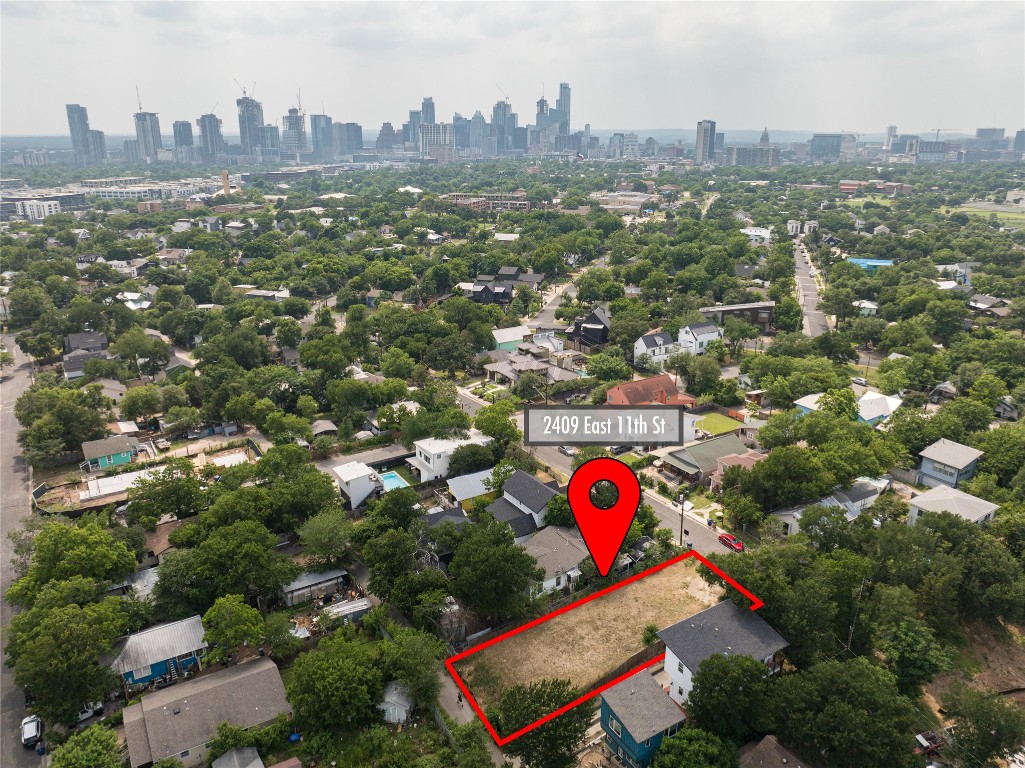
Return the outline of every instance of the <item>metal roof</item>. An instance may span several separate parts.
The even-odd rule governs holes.
[[[787,646],[787,642],[761,617],[749,610],[740,608],[731,601],[727,600],[660,631],[658,635],[665,643],[667,648],[683,662],[691,672],[696,672],[704,660],[716,654],[732,656],[746,656],[759,660],[769,657]]]
[[[493,470],[487,469],[478,472],[451,478],[447,482],[449,492],[456,501],[460,502],[486,494],[490,490],[484,485],[484,481],[491,477]]]
[[[602,693],[602,698],[635,741],[639,743],[685,720],[683,712],[665,692],[648,670],[642,670]]]
[[[951,487],[940,485],[911,499],[909,505],[923,511],[942,513],[948,512],[971,522],[977,522],[998,509],[1000,506]]]
[[[204,630],[200,616],[196,615],[179,621],[158,625],[146,630],[128,636],[121,651],[111,666],[115,672],[122,675],[168,659],[193,652],[207,647],[204,637]]]
[[[347,575],[347,571],[343,569],[334,569],[324,572],[306,572],[300,575],[289,584],[283,587],[282,591],[286,593],[293,592],[302,589],[320,584],[324,584],[335,581]]]

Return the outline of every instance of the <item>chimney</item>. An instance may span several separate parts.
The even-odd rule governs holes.
[[[222,170],[223,193],[226,195],[230,195],[230,187],[228,173],[225,169],[223,172]]]

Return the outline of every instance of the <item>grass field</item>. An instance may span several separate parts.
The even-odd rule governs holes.
[[[716,412],[711,412],[697,422],[697,427],[714,435],[724,434],[732,431],[744,425],[740,422]]]
[[[703,582],[697,572],[697,561],[689,558],[490,647],[457,663],[456,667],[482,705],[495,702],[506,687],[555,678],[569,679],[575,687],[586,686],[643,648],[642,635],[645,625],[652,624],[664,628],[718,602],[721,590]]]
[[[982,208],[978,208],[967,205],[963,205],[950,210],[953,212],[958,212],[981,216],[988,219],[991,214],[995,214],[1003,224],[1016,225],[1020,226],[1025,224],[1025,211],[1021,212],[1013,211],[994,211]]]

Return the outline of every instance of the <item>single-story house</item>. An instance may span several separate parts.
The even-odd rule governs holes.
[[[855,300],[852,304],[858,311],[861,316],[875,316],[878,312],[879,307],[877,302],[866,300]]]
[[[666,645],[665,668],[670,674],[670,697],[680,705],[685,703],[693,685],[693,677],[703,661],[714,655],[747,656],[763,662],[767,666],[769,674],[778,674],[782,668],[780,653],[788,645],[782,636],[757,614],[730,601],[726,600],[659,631],[658,636]]]
[[[977,524],[982,524],[992,520],[999,505],[987,501],[946,485],[939,485],[912,498],[909,503],[908,525],[914,525],[923,512],[950,513]]]
[[[710,478],[717,469],[719,459],[727,456],[747,453],[747,448],[739,437],[732,433],[680,448],[670,447],[652,452],[659,457],[655,463],[655,467],[680,475],[689,482],[702,483]]]
[[[525,326],[520,325],[515,327],[505,328],[497,328],[493,329],[492,334],[496,343],[496,349],[512,351],[528,337],[531,335],[529,329]]]
[[[138,442],[136,438],[123,435],[116,435],[98,440],[83,442],[82,447],[83,455],[89,471],[125,464],[131,463],[138,452]]]
[[[579,565],[588,555],[588,550],[577,528],[566,528],[552,525],[544,528],[531,537],[523,546],[524,550],[536,560],[538,565],[544,572],[541,583],[537,585],[534,591],[534,595],[566,588],[572,589],[581,575]]]
[[[621,764],[643,768],[650,766],[664,738],[676,734],[685,720],[684,712],[665,692],[648,670],[642,670],[605,691],[601,695],[600,720],[605,736],[605,744],[611,753],[617,756]]]
[[[337,426],[331,421],[324,419],[317,419],[311,425],[311,430],[314,438],[325,435],[332,436],[337,435]]]
[[[886,422],[902,404],[901,398],[872,391],[867,391],[857,400],[858,412],[858,421],[874,425]],[[793,403],[801,416],[819,409],[819,401],[824,393],[813,393],[798,399]]]
[[[382,702],[378,704],[377,708],[382,711],[385,722],[398,725],[403,725],[407,723],[415,706],[414,700],[408,689],[401,683],[397,681],[390,681],[385,686]]]
[[[748,744],[742,747],[739,753],[739,768],[767,768],[771,766],[787,766],[787,768],[811,768],[811,764],[801,759],[778,743],[775,736],[767,735],[760,742]]]
[[[956,487],[958,483],[974,476],[979,461],[984,454],[983,451],[949,440],[942,438],[920,452],[921,464],[919,471],[919,482],[930,487],[941,485]]]
[[[139,702],[124,709],[124,728],[131,768],[139,768],[166,757],[177,757],[188,768],[205,764],[208,743],[214,738],[219,724],[224,722],[247,729],[265,726],[281,715],[291,716],[292,709],[285,696],[285,689],[277,667],[269,658],[260,657],[208,675],[184,682],[147,695]]]
[[[324,572],[306,572],[301,574],[289,584],[282,587],[281,594],[286,605],[290,606],[309,601],[322,596],[343,591],[348,581],[347,571],[343,569],[334,569]]]
[[[669,374],[661,374],[656,376],[628,382],[609,388],[606,394],[606,405],[629,405],[633,406],[648,405],[678,405],[686,407],[694,406],[696,399],[689,395],[680,392],[677,385]]]
[[[119,404],[127,391],[127,387],[123,384],[116,380],[108,378],[99,378],[92,383],[101,385],[101,395],[111,399],[115,405]]]
[[[1007,395],[1002,398],[995,408],[995,414],[998,418],[1013,421],[1019,420],[1019,409],[1015,404],[1011,396]]]
[[[117,654],[110,668],[121,677],[126,693],[131,694],[158,680],[176,680],[186,671],[202,669],[201,658],[207,645],[200,615],[196,615],[179,621],[160,624],[128,636],[116,642],[115,647]]]
[[[813,503],[827,507],[841,507],[845,509],[845,516],[848,521],[853,521],[891,487],[892,481],[885,476],[880,478],[858,477],[849,489],[838,490]],[[799,504],[794,506],[777,509],[772,512],[773,517],[782,523],[786,535],[797,533],[799,529],[799,524],[804,512],[812,504]],[[880,521],[873,521],[878,526]]]
[[[265,768],[265,765],[260,757],[256,747],[248,746],[250,747],[240,747],[229,750],[213,761],[212,768]]]
[[[484,484],[493,474],[492,468],[449,479],[447,483],[449,499],[453,505],[466,510],[470,509],[474,500],[495,493]]]

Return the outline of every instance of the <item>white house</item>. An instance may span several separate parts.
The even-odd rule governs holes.
[[[392,724],[406,724],[414,708],[415,703],[407,688],[397,681],[390,681],[385,686],[383,699],[377,708],[382,711],[385,722]]]
[[[801,230],[801,222],[798,220],[787,220],[787,230],[789,236],[794,237],[800,234]]]
[[[699,355],[705,352],[708,344],[715,340],[722,340],[722,330],[714,322],[704,322],[681,327],[678,334],[678,345],[681,351],[689,352],[693,355]]]
[[[576,527],[566,528],[552,525],[540,530],[523,545],[524,550],[536,559],[538,566],[545,572],[542,581],[535,589],[535,595],[573,586],[582,575],[578,564],[588,556],[588,550]]]
[[[759,245],[766,244],[771,240],[772,228],[758,227],[745,227],[739,231],[747,236],[751,244]]]
[[[877,225],[873,230],[873,235],[882,235],[891,233],[890,229],[884,225]]]
[[[473,444],[480,445],[485,445],[491,442],[491,438],[471,428],[468,438],[427,438],[414,442],[415,455],[405,460],[418,475],[420,482],[426,482],[443,478],[447,476],[449,469],[449,461],[453,452],[460,447]]]
[[[991,521],[1000,506],[945,485],[940,485],[910,499],[907,525],[914,525],[923,512],[949,512],[973,523],[980,524]]]
[[[859,312],[860,316],[875,316],[877,313],[879,308],[878,303],[867,300],[858,300],[851,303]]]
[[[777,654],[789,645],[767,622],[754,612],[739,607],[728,599],[660,631],[657,636],[666,644],[665,668],[670,674],[670,697],[679,704],[685,704],[693,685],[693,677],[703,661],[714,655],[748,656],[764,663],[772,675],[782,670]]]
[[[375,492],[383,489],[383,483],[377,472],[362,462],[353,461],[333,468],[334,473],[337,479],[342,495],[348,499],[351,509],[355,510],[369,497]]]
[[[670,355],[680,350],[679,344],[675,342],[670,333],[663,331],[654,331],[639,337],[634,344],[634,362],[636,363],[641,355],[648,355],[655,365],[661,367]]]

